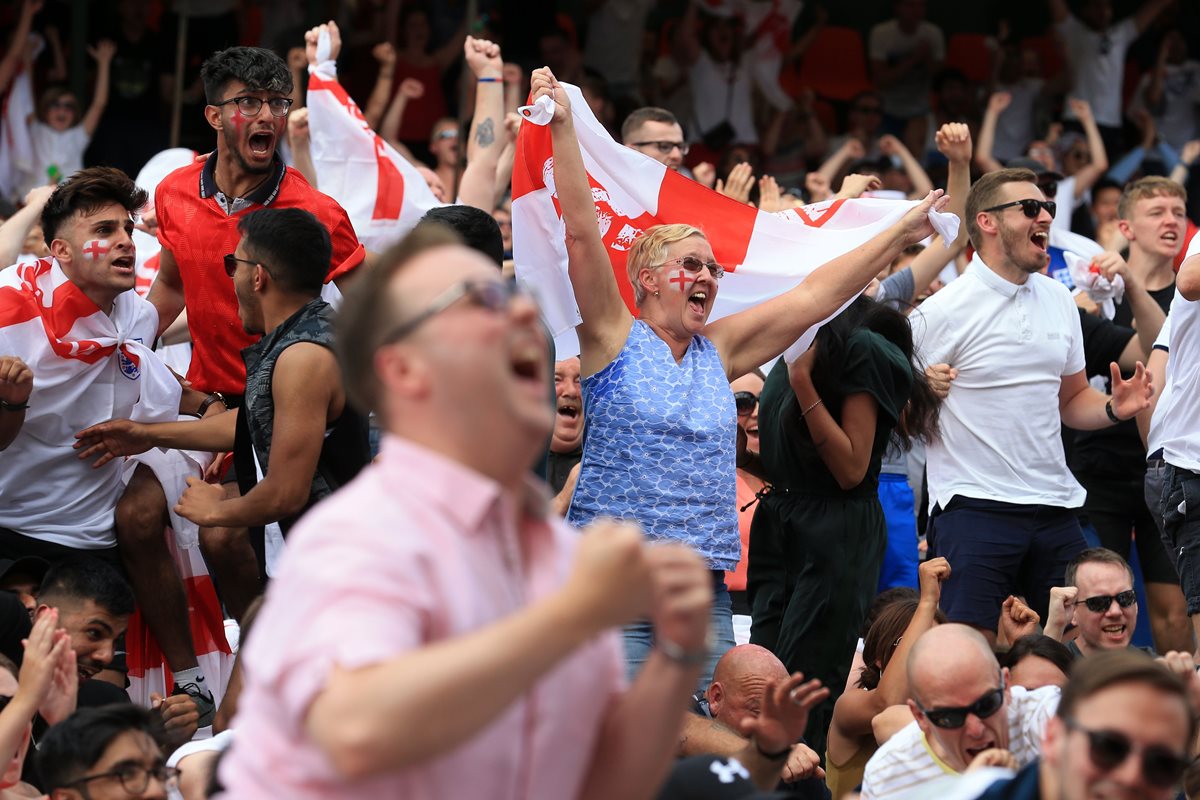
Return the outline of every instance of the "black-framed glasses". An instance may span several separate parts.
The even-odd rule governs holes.
[[[671,259],[656,266],[660,267],[669,264],[675,263],[682,267],[687,272],[699,274],[703,268],[707,267],[714,278],[720,280],[726,270],[722,265],[716,262],[705,262],[692,256],[684,256],[675,259]]]
[[[282,117],[286,116],[293,102],[292,98],[282,97],[273,97],[265,101],[258,97],[250,96],[239,96],[216,103],[211,104],[220,107],[234,102],[242,114],[249,117],[257,116],[265,102],[269,108],[272,115],[276,117]]]
[[[926,709],[914,699],[919,709],[934,726],[945,729],[954,729],[961,728],[966,722],[967,716],[972,714],[981,719],[986,719],[993,715],[1003,707],[1004,701],[1005,684],[1002,677],[999,688],[987,692],[968,707]]]
[[[1084,604],[1089,610],[1095,613],[1104,613],[1108,611],[1114,599],[1120,608],[1124,609],[1130,607],[1136,603],[1137,599],[1135,590],[1131,589],[1112,595],[1099,595],[1076,601],[1074,605]]]
[[[688,143],[663,140],[655,140],[651,141],[634,142],[634,147],[641,147],[654,146],[661,155],[669,155],[673,149],[678,148],[682,156],[687,156],[690,148]]]
[[[1063,721],[1069,730],[1081,732],[1087,736],[1089,745],[1089,756],[1094,766],[1107,772],[1120,766],[1134,753],[1140,753],[1141,771],[1146,781],[1160,787],[1175,786],[1192,760],[1166,747],[1154,745],[1143,747],[1137,746],[1125,734],[1111,730],[1091,730],[1080,725],[1072,718],[1064,716]]]
[[[244,259],[237,258],[234,254],[230,254],[226,254],[223,258],[224,269],[228,277],[232,278],[236,271],[238,263],[244,263],[257,266],[260,262]]]
[[[735,404],[738,415],[744,416],[752,413],[759,401],[759,397],[751,392],[747,391],[739,391],[734,393]]]
[[[1051,200],[1022,199],[983,209],[984,212],[991,212],[1000,211],[1011,207],[1020,206],[1023,214],[1030,219],[1036,219],[1042,209],[1046,210],[1053,219],[1055,217],[1057,205],[1055,201]]]
[[[428,308],[388,332],[380,341],[380,347],[397,342],[428,320],[464,298],[478,307],[497,312],[507,309],[512,299],[518,295],[528,297],[526,291],[515,282],[467,280],[455,285],[434,300]]]
[[[137,796],[142,795],[146,790],[152,777],[169,788],[177,785],[180,770],[161,763],[149,768],[133,763],[127,763],[107,772],[82,777],[63,786],[69,787],[82,785],[93,781],[105,779],[116,779],[127,793]]]

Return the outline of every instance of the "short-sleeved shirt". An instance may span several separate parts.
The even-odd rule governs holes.
[[[930,62],[939,62],[945,59],[944,38],[941,29],[929,21],[922,21],[912,34],[905,33],[897,20],[891,19],[874,26],[870,31],[868,49],[870,59],[890,64],[907,58],[923,41],[930,48]],[[908,118],[927,113],[930,107],[929,97],[932,74],[928,62],[925,66],[912,69],[902,78],[880,92],[885,112],[897,117]]]
[[[1194,367],[1200,363],[1200,302],[1188,300],[1177,290],[1170,311],[1170,362],[1173,366],[1169,369],[1166,387],[1155,412],[1156,418],[1161,414],[1164,421],[1161,443],[1164,450],[1164,460],[1174,466],[1200,473],[1200,370]],[[1189,245],[1185,261],[1200,257],[1200,237],[1195,237]]]
[[[215,182],[216,151],[205,160],[178,169],[163,179],[157,187],[155,205],[158,221],[158,237],[164,249],[170,251],[176,261],[183,285],[193,352],[188,378],[196,389],[240,395],[244,390],[246,376],[241,351],[258,340],[244,331],[237,314],[238,305],[232,282],[224,271],[223,256],[234,251],[241,237],[236,227],[243,215],[261,208],[300,208],[311,212],[329,231],[332,242],[332,255],[327,282],[362,264],[366,252],[359,242],[347,214],[336,201],[312,187],[300,173],[276,159],[271,172],[262,185],[245,198],[229,199],[220,194]]]
[[[1172,391],[1170,377],[1172,363],[1169,357],[1164,375],[1155,375],[1153,379],[1163,387],[1149,425],[1147,436],[1147,455],[1153,455],[1162,449],[1161,441],[1168,421],[1160,411],[1170,406],[1169,398]],[[1170,344],[1171,318],[1169,313],[1153,346],[1153,350],[1161,350],[1169,354]]]
[[[1041,274],[1030,275],[1024,284],[1012,284],[993,271],[976,255],[960,278],[926,300],[910,318],[921,361],[926,365],[947,363],[959,372],[940,410],[941,437],[927,446],[930,503],[945,507],[955,495],[1013,503],[1073,508],[1081,506],[1086,494],[1067,468],[1060,430],[1059,395],[1063,377],[1084,370],[1085,362],[1078,308],[1065,286]]]
[[[243,650],[245,685],[239,704],[237,738],[219,770],[229,797],[302,800],[317,799],[488,797],[495,800],[578,797],[606,714],[625,686],[623,655],[616,630],[605,632],[562,659],[498,716],[451,751],[426,758],[419,764],[356,781],[342,780],[306,731],[306,714],[337,666],[350,671],[386,662],[423,647],[478,631],[560,590],[570,573],[577,534],[559,520],[546,515],[544,495],[518,498],[466,466],[404,439],[387,435],[379,458],[342,490],[314,508],[291,532],[279,574],[273,578],[254,633]],[[396,720],[395,736],[420,736],[422,720]],[[489,691],[487,684],[464,686],[457,702],[470,703],[476,694]]]
[[[35,119],[30,125],[30,135],[34,149],[35,161],[31,183],[26,190],[38,185],[45,185],[51,178],[51,171],[59,182],[83,168],[83,156],[91,138],[81,123],[61,132]]]
[[[1127,17],[1104,31],[1095,31],[1074,16],[1070,14],[1057,28],[1066,48],[1068,57],[1075,76],[1071,96],[1088,101],[1095,121],[1101,126],[1118,127],[1122,125],[1122,95],[1126,50],[1138,36],[1138,27],[1133,17]],[[1064,116],[1073,118],[1068,109]]]
[[[903,796],[914,788],[944,775],[958,773],[936,755],[915,720],[898,732],[878,749],[866,766],[862,788],[862,800],[879,800]],[[1040,753],[1041,737],[1046,724],[1057,708],[1062,693],[1058,686],[1049,686],[1030,691],[1018,686],[1009,688],[1010,696],[1006,709],[1009,735],[1008,750],[1016,760],[1019,767],[1032,762]]]

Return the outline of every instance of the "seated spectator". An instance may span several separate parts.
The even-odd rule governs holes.
[[[1068,564],[1065,577],[1066,586],[1077,588],[1072,620],[1080,635],[1066,646],[1076,658],[1093,655],[1103,650],[1130,648],[1137,620],[1138,608],[1133,571],[1127,562],[1116,552],[1103,548],[1089,548],[1078,555]]]
[[[1024,766],[1037,757],[1044,727],[1059,702],[1060,689],[1052,685],[1030,692],[1010,684],[1008,671],[1000,667],[986,639],[976,631],[964,625],[948,624],[931,629],[915,645],[909,656],[907,672],[910,678],[908,707],[916,719],[882,745],[866,766],[862,788],[863,800],[899,797],[916,786],[950,772],[963,772],[980,754],[993,749],[1006,750],[1018,766]]]
[[[1176,796],[1178,783],[1190,761],[1196,726],[1192,703],[1196,675],[1190,676],[1190,684],[1144,654],[1122,650],[1100,654],[1078,665],[1063,688],[1056,712],[1049,719],[1042,734],[1040,756],[1029,761],[1013,778],[995,784],[980,796],[981,800],[999,800],[1003,798],[1134,797],[1146,800],[1167,800]]]
[[[1066,683],[1074,657],[1068,648],[1049,636],[1035,634],[1022,637],[1015,642],[1008,651],[1000,655],[998,659],[1002,667],[1009,670],[1011,684],[1030,691],[1051,685],[1062,686]]]
[[[165,800],[177,782],[178,770],[166,766],[162,750],[167,745],[159,721],[148,711],[129,704],[118,704],[94,708],[82,709],[63,722],[53,727],[39,742],[37,763],[43,777],[43,787],[55,800],[147,798]]]

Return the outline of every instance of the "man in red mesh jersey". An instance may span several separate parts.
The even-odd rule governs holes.
[[[247,378],[240,352],[257,338],[246,334],[239,321],[233,284],[225,273],[222,257],[233,252],[239,240],[238,223],[244,214],[259,208],[299,207],[313,213],[329,231],[333,247],[327,282],[346,275],[363,263],[365,254],[346,213],[335,201],[309,185],[299,172],[285,166],[275,150],[286,129],[293,80],[283,59],[261,48],[234,47],[216,53],[205,62],[202,74],[207,101],[206,120],[218,134],[216,150],[203,160],[174,171],[158,185],[155,206],[162,249],[160,272],[148,298],[159,311],[159,336],[187,307],[193,352],[188,378],[193,387],[210,394],[206,404],[238,405]],[[121,553],[146,621],[173,672],[200,689],[194,694],[203,714],[211,708],[198,667],[187,621],[187,598],[162,534],[167,507],[164,491],[150,470],[139,466],[123,498],[128,513],[118,515],[117,537]],[[227,608],[236,618],[261,589],[256,559],[246,530],[201,530],[201,546]],[[236,483],[229,483],[226,491],[236,495]]]

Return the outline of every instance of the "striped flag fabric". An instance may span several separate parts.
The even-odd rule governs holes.
[[[360,241],[368,250],[379,251],[398,240],[413,227],[429,209],[441,205],[414,166],[370,127],[358,107],[338,81],[335,63],[329,59],[328,33],[323,33],[318,44],[318,64],[310,67],[307,101],[309,113],[310,149],[320,191],[334,198],[347,212]]]
[[[599,228],[625,303],[636,314],[632,288],[625,273],[628,248],[647,228],[657,224],[686,223],[702,229],[710,240],[716,260],[727,268],[709,321],[749,308],[798,285],[814,269],[864,243],[900,220],[917,203],[882,199],[834,200],[769,214],[718,193],[613,140],[592,113],[577,86],[561,84],[569,96],[576,131],[591,186]],[[574,328],[581,320],[569,282],[563,224],[554,185],[549,98],[544,96],[536,105],[523,107],[513,174],[512,232],[517,279],[538,296],[547,323],[553,334],[559,359],[579,353]],[[959,220],[954,214],[934,211],[929,218],[947,243],[956,239]],[[790,361],[803,352],[816,334],[813,327],[785,355]]]

